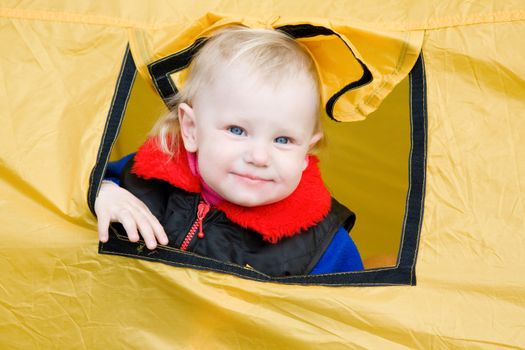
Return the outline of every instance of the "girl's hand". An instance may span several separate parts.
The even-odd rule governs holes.
[[[104,181],[101,186],[99,193],[95,201],[95,210],[98,220],[98,233],[100,242],[107,242],[110,222],[120,222],[124,227],[130,241],[135,242],[139,241],[139,232],[143,238],[148,249],[152,250],[156,248],[157,242],[163,245],[168,244],[168,238],[162,226],[157,219],[143,202],[128,191],[109,181]]]

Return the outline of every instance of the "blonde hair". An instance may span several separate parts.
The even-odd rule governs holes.
[[[312,81],[318,96],[320,96],[319,82],[314,62],[307,51],[291,37],[280,31],[269,29],[258,29],[236,26],[222,29],[212,35],[204,44],[192,60],[187,78],[179,92],[168,100],[169,112],[158,120],[152,130],[151,135],[156,137],[160,148],[164,153],[172,155],[176,152],[181,141],[180,137],[178,115],[178,107],[180,103],[186,103],[190,105],[201,88],[214,82],[217,73],[240,61],[254,71],[254,77],[277,85],[285,79],[292,79],[300,74],[305,75]],[[321,132],[321,127],[319,119],[319,111],[320,101],[317,101],[315,132]]]

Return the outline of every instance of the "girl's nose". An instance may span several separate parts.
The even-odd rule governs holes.
[[[269,160],[269,153],[266,145],[258,143],[253,143],[250,147],[245,154],[245,161],[249,163],[259,167],[263,167],[268,166]]]

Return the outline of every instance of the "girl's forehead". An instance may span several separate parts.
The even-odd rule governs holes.
[[[203,101],[215,108],[226,107],[237,110],[266,111],[272,111],[279,114],[284,113],[295,113],[307,111],[313,113],[317,110],[318,98],[315,88],[303,80],[292,80],[282,81],[281,84],[271,84],[249,78],[242,80],[236,80],[232,77],[219,81],[206,88],[199,101]]]
[[[256,89],[263,87],[277,90],[282,86],[290,85],[295,83],[300,84],[307,84],[312,86],[318,91],[317,80],[307,71],[302,71],[295,69],[287,71],[277,70],[271,70],[270,67],[259,67],[249,63],[241,61],[235,64],[218,65],[213,70],[209,76],[208,85],[215,85],[221,88]]]
[[[217,84],[212,88],[207,89],[206,93],[202,93],[194,106],[197,118],[201,118],[211,125],[217,123],[233,124],[248,127],[263,127],[267,130],[281,130],[286,133],[301,134],[310,133],[315,127],[317,115],[317,103],[315,91],[306,84],[299,82],[292,82],[275,87],[262,84],[246,84],[242,83],[229,85]]]
[[[236,118],[236,120],[262,124],[267,123],[294,125],[300,130],[304,125],[308,130],[314,124],[318,115],[319,97],[316,84],[306,75],[300,75],[280,77],[275,77],[258,76],[252,67],[240,66],[219,69],[217,74],[209,83],[202,86],[193,104],[198,117],[212,118],[216,120]]]

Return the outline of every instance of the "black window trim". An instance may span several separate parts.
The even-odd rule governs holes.
[[[168,99],[173,96],[178,92],[176,85],[171,78],[171,75],[188,67],[193,57],[198,51],[207,38],[199,38],[191,45],[183,50],[167,56],[148,65],[148,69],[154,84],[159,94],[167,104]],[[338,99],[343,95],[349,91],[367,85],[373,81],[373,76],[368,68],[355,54],[345,41],[341,38],[339,34],[325,27],[308,24],[301,24],[297,25],[290,25],[274,28],[283,32],[296,39],[311,37],[322,35],[327,36],[333,35],[339,38],[352,54],[363,70],[362,75],[358,80],[350,82],[344,86],[329,99],[324,107],[327,114],[331,119],[336,120],[333,116],[333,110]]]
[[[426,85],[423,57],[421,53],[409,76],[410,86],[410,108],[411,146],[409,156],[409,185],[406,201],[406,207],[397,262],[396,266],[379,268],[361,271],[301,276],[271,277],[253,270],[236,265],[222,262],[175,249],[164,249],[152,259],[142,243],[131,243],[124,237],[117,238],[115,229],[110,230],[110,241],[119,244],[100,244],[99,253],[120,255],[118,245],[136,245],[137,252],[136,258],[161,262],[171,265],[223,272],[254,280],[290,284],[322,285],[333,286],[375,286],[398,285],[416,285],[415,270],[423,213],[425,186],[427,130]],[[93,213],[94,203],[111,151],[119,132],[137,71],[128,47],[125,53],[122,67],[100,145],[96,163],[90,177],[90,186],[88,192],[88,204]]]

